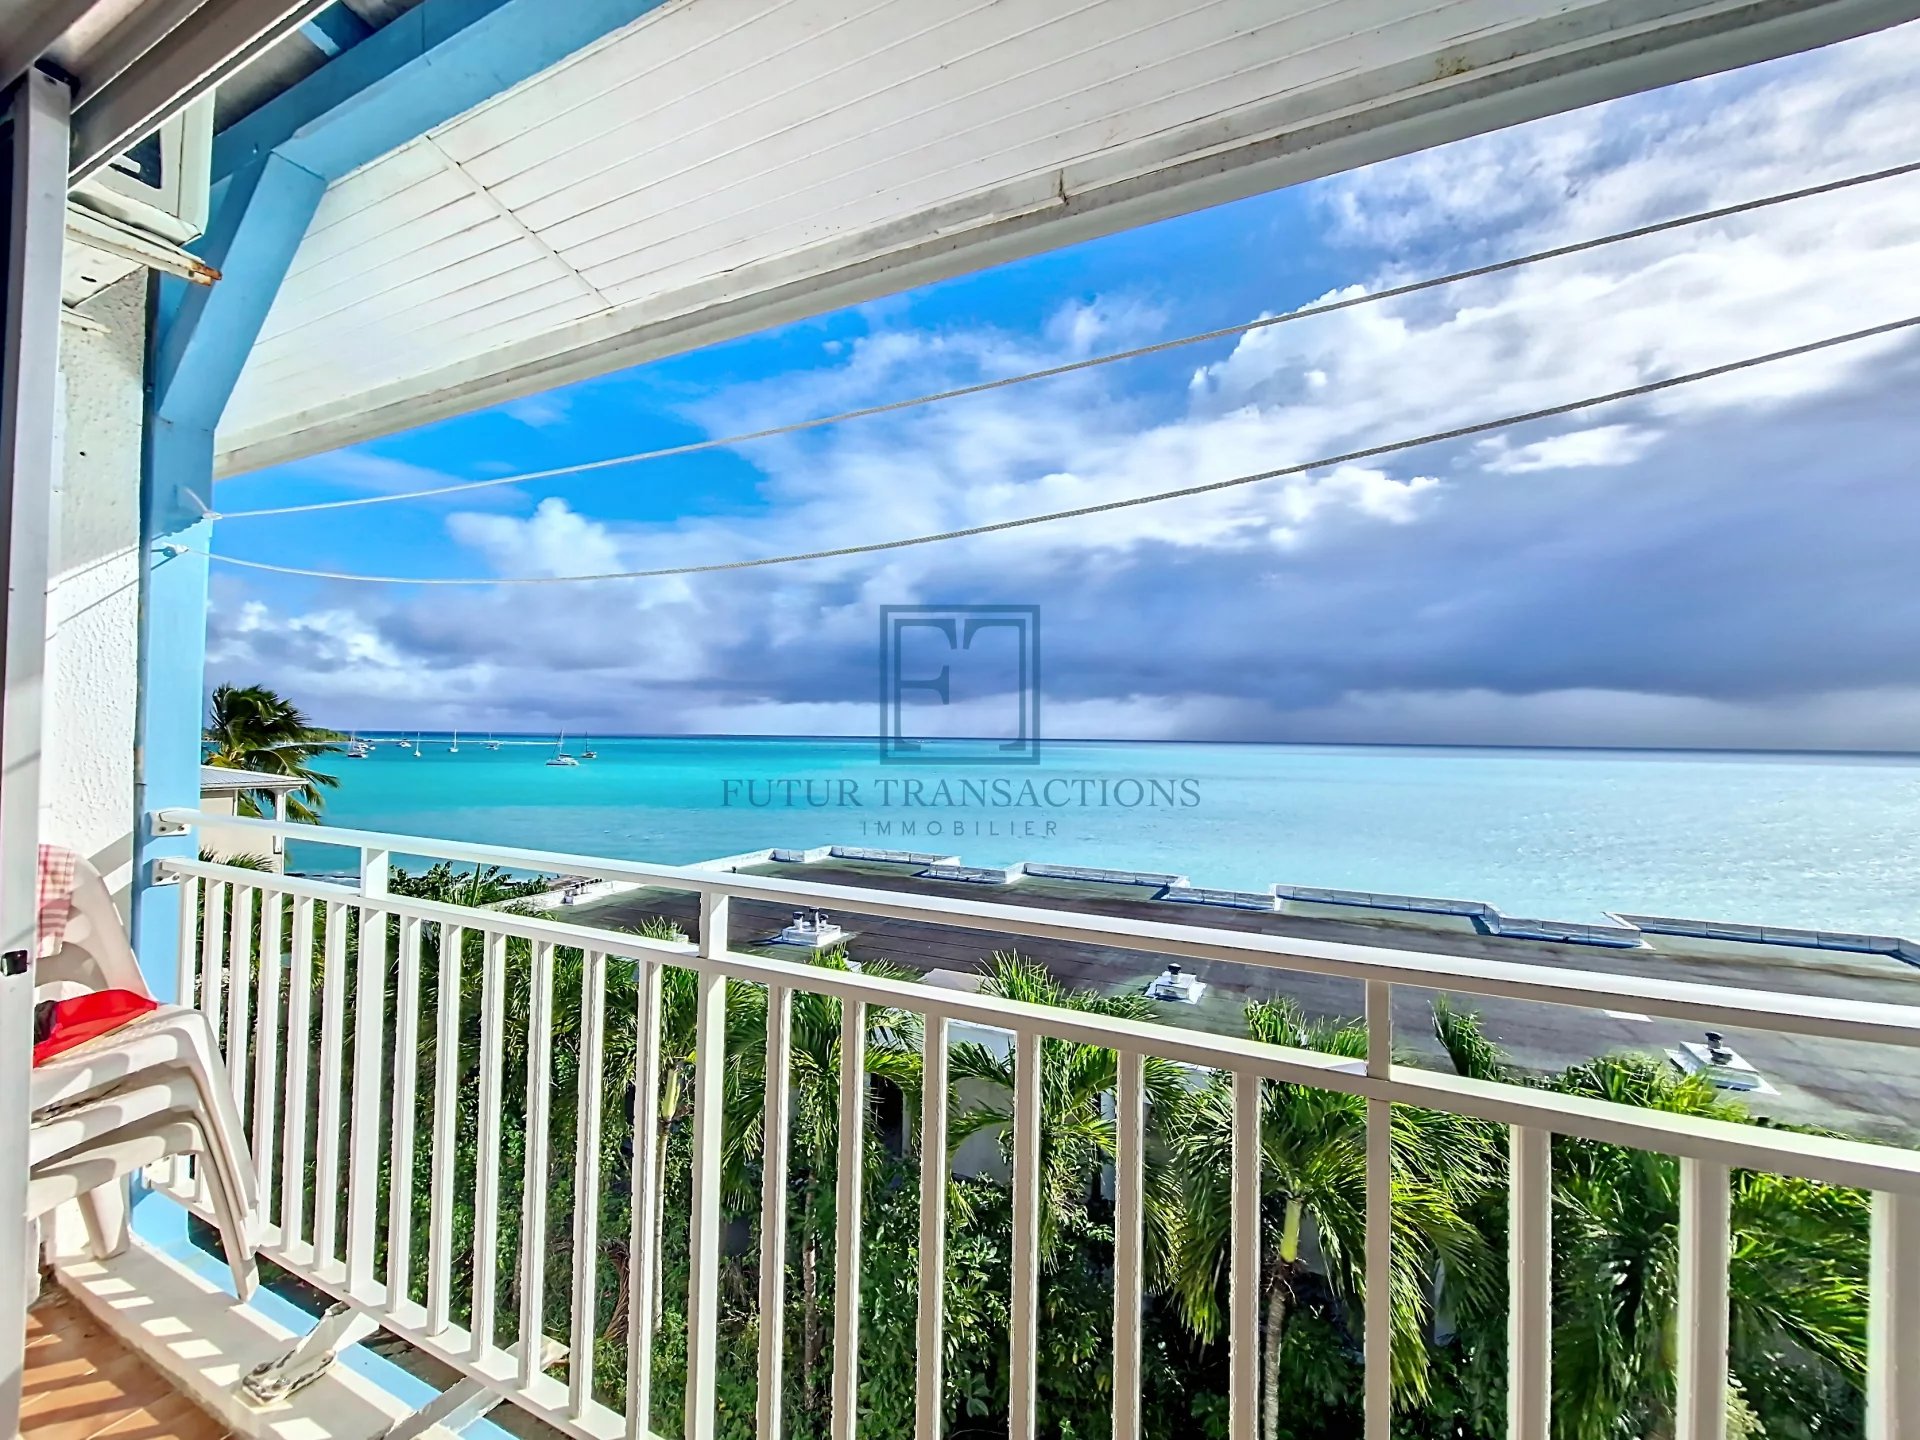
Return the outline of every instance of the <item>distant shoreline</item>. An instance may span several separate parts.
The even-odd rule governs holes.
[[[1046,737],[1041,746],[1072,745],[1187,746],[1218,748],[1262,748],[1296,750],[1536,753],[1562,756],[1588,754],[1705,757],[1774,757],[1920,761],[1920,750],[1897,750],[1598,745],[1503,744],[1498,743],[1180,739],[1075,736]],[[570,732],[583,743],[732,741],[805,745],[832,744],[877,744],[873,735],[843,734],[813,735],[741,733],[650,733]],[[416,732],[420,740],[451,741],[457,732],[465,743],[484,750],[488,741],[472,737],[486,735],[503,744],[552,744],[558,739],[559,731],[402,731],[371,727],[332,727],[343,734],[358,735],[382,744],[411,743]],[[997,737],[950,737],[957,739],[989,740]]]

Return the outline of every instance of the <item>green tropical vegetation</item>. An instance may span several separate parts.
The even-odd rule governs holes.
[[[469,1324],[479,1232],[474,1198],[482,1133],[498,1133],[501,1183],[495,1231],[495,1341],[516,1343],[523,1186],[546,1195],[542,1330],[569,1336],[575,1265],[593,1267],[592,1351],[562,1363],[591,1366],[594,1397],[618,1410],[626,1405],[632,1294],[630,1182],[637,1146],[650,1146],[660,1173],[649,1423],[657,1435],[679,1437],[684,1403],[692,1091],[698,1065],[695,974],[662,962],[658,1108],[635,1114],[639,964],[607,960],[595,1254],[573,1255],[586,957],[563,947],[554,952],[550,1166],[525,1176],[532,961],[525,941],[504,946],[501,1110],[483,1115],[479,1076],[483,942],[469,929],[457,954],[423,926],[418,1049],[401,1057],[384,1048],[388,1084],[412,1066],[417,1101],[408,1292],[426,1301],[440,965],[460,964],[451,1276],[454,1323]],[[921,1147],[939,1143],[966,1157],[950,1187],[945,1303],[946,1433],[966,1440],[1007,1434],[1012,1206],[1004,1172],[1014,1073],[996,1049],[962,1040],[952,1046],[949,1134],[920,1132],[920,1018],[876,1004],[865,1011],[869,1112],[863,1183],[861,1434],[878,1438],[913,1434]],[[1396,1105],[1391,1359],[1396,1434],[1406,1440],[1492,1440],[1505,1434],[1507,1134],[1483,1122]],[[1679,1165],[1665,1156],[1556,1137],[1554,1144],[1554,1440],[1665,1440],[1673,1434]],[[1307,1086],[1262,1082],[1261,1440],[1333,1440],[1361,1430],[1365,1131],[1364,1101]],[[1737,1171],[1733,1186],[1732,1349],[1734,1434],[1788,1440],[1863,1436],[1868,1203],[1859,1192]],[[1155,1060],[1147,1064],[1145,1434],[1226,1436],[1231,1081]],[[1040,1434],[1086,1440],[1111,1434],[1113,1053],[1050,1038],[1041,1045],[1042,1262],[1037,1405]],[[793,992],[785,1342],[786,1434],[804,1440],[828,1435],[834,1303],[841,1005],[832,996]],[[729,1440],[749,1440],[755,1425],[767,991],[755,984],[726,981],[718,1429]],[[1747,1120],[1737,1103],[1643,1055],[1607,1056],[1549,1077],[1516,1071],[1469,1014],[1437,1002],[1434,1035],[1461,1074],[1687,1114]],[[984,995],[1090,1013],[1148,1019],[1147,1001],[1068,990],[1036,963],[1008,951],[982,959]],[[1247,1007],[1248,1037],[1358,1058],[1365,1027],[1268,1001]],[[435,898],[515,903],[513,878],[438,868],[394,886]],[[655,920],[642,933],[684,943],[671,922]],[[817,964],[844,971],[848,957],[831,950]],[[870,958],[866,976],[904,973]]]
[[[311,725],[297,706],[266,687],[223,684],[212,692],[204,738],[204,762],[225,768],[303,780],[302,788],[288,793],[289,818],[315,824],[325,803],[324,791],[338,786],[338,778],[314,767],[313,762],[320,756],[338,752],[345,735]],[[271,817],[275,810],[271,791],[242,791],[238,798],[239,814],[252,817]]]

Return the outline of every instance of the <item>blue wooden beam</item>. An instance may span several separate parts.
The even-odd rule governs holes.
[[[316,15],[301,26],[301,34],[327,57],[333,58],[353,48],[374,33],[374,28],[344,4],[336,3]]]
[[[223,184],[220,206],[196,251],[223,277],[210,287],[174,283],[173,294],[184,293],[161,329],[152,370],[153,405],[158,415],[178,423],[210,430],[216,425],[327,185],[324,178],[276,153],[246,168]]]
[[[211,498],[215,427],[325,188],[325,180],[276,155],[229,180],[200,253],[223,274],[211,288],[167,279],[150,333],[148,403],[143,436],[139,697],[136,721],[136,863],[132,923],[136,951],[155,996],[175,1000],[181,887],[155,884],[155,861],[192,855],[192,837],[156,834],[150,818],[158,808],[198,806],[204,683]]]
[[[216,137],[212,173],[217,181],[275,152],[330,180],[372,161],[536,74],[664,3],[660,0],[425,0]]]

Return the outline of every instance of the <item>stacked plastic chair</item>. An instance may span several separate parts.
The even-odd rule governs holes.
[[[62,1203],[78,1200],[92,1252],[102,1260],[120,1252],[127,1244],[127,1176],[173,1157],[192,1157],[196,1178],[213,1212],[239,1297],[249,1298],[257,1286],[258,1184],[216,1035],[205,1014],[184,1005],[134,1003],[144,1012],[35,1063],[31,1084],[29,1220],[37,1220]],[[66,1000],[122,991],[150,1003],[152,998],[103,879],[91,864],[48,846],[42,860],[42,948],[45,953],[36,970],[36,1002]],[[60,882],[71,872],[71,895],[59,896]]]

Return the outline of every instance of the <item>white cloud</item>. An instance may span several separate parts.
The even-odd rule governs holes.
[[[571,405],[564,392],[551,392],[526,397],[501,405],[501,412],[530,428],[539,429],[553,428],[565,424],[571,413]]]
[[[1537,471],[1620,466],[1633,463],[1644,456],[1657,438],[1654,432],[1630,425],[1611,425],[1570,432],[1526,445],[1513,446],[1499,436],[1476,447],[1486,469],[1495,473],[1518,474]]]
[[[486,557],[497,572],[506,575],[578,576],[609,573],[623,568],[620,548],[608,527],[576,514],[563,499],[549,497],[539,502],[530,518],[455,512],[446,523],[451,538]]]

